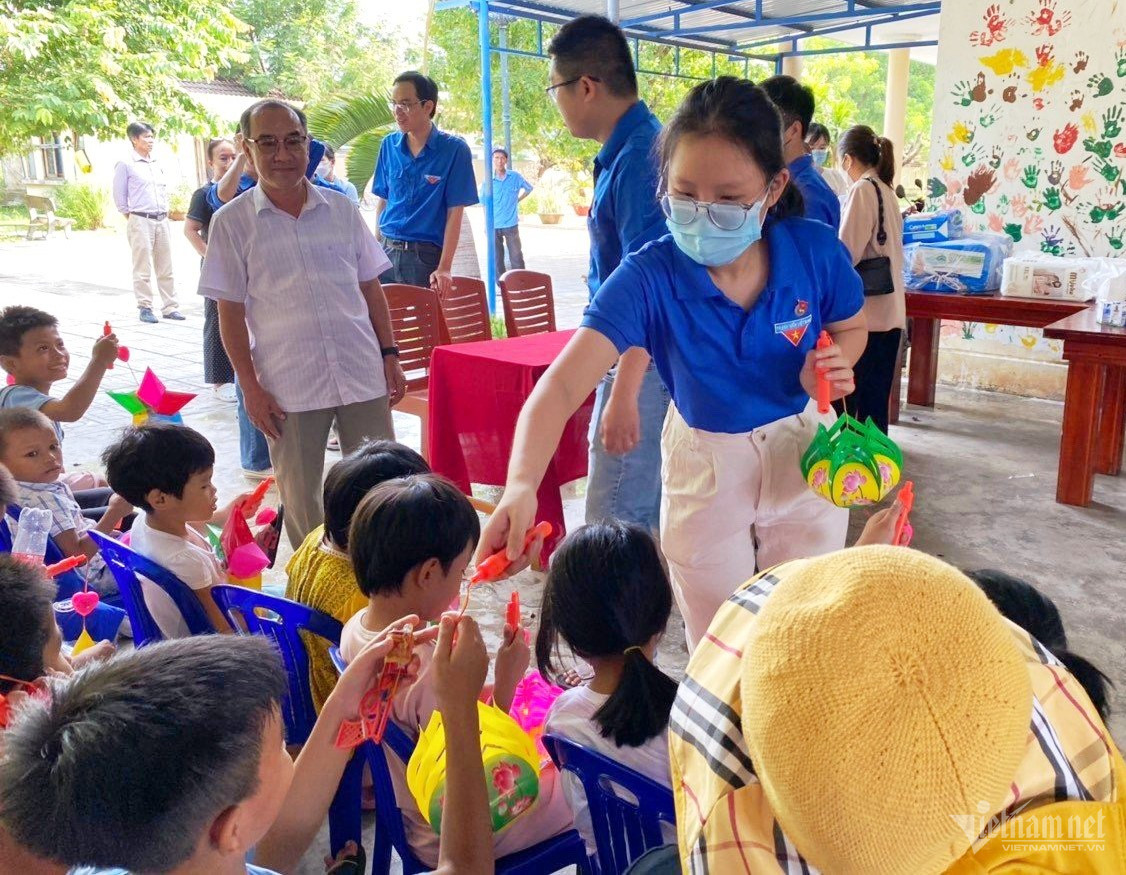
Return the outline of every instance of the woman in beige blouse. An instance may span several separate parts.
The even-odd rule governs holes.
[[[845,410],[862,422],[869,416],[886,433],[888,429],[888,404],[905,323],[905,304],[903,274],[902,220],[892,185],[895,171],[893,144],[866,126],[854,126],[846,131],[838,143],[839,165],[852,183],[846,199],[839,234],[856,265],[866,259],[885,257],[890,261],[892,289],[888,294],[866,294],[863,310],[868,324],[867,348],[854,366],[856,387],[854,393],[843,400]],[[881,200],[884,235],[880,234]]]

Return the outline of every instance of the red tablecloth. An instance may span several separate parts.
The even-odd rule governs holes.
[[[429,460],[433,470],[451,479],[468,495],[471,483],[504,485],[517,417],[536,383],[575,332],[563,331],[518,338],[440,346],[432,354],[429,383]],[[567,423],[558,448],[546,472],[538,494],[538,520],[550,521],[554,531],[543,552],[548,555],[565,532],[560,486],[587,474],[588,450],[587,434],[593,406],[593,394]]]

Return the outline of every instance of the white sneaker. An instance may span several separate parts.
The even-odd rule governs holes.
[[[213,391],[216,398],[225,403],[236,403],[237,399],[235,384],[229,383],[214,386]]]
[[[249,479],[256,480],[264,480],[274,475],[273,469],[272,467],[260,471],[245,469],[241,469],[243,476]]]

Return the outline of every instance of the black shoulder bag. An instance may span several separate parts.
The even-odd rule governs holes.
[[[863,259],[856,264],[855,269],[862,280],[864,296],[873,296],[889,294],[895,290],[890,259],[886,255]],[[887,236],[884,225],[884,207],[879,186],[873,178],[867,178],[875,187],[878,203],[878,228],[876,240],[882,247],[886,242]]]

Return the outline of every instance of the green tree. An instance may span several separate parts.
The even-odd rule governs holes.
[[[347,146],[345,175],[358,191],[364,192],[373,173],[383,137],[390,131],[395,120],[389,106],[389,96],[385,91],[348,97],[334,97],[309,107],[308,116],[310,134],[338,148]]]
[[[137,118],[150,119],[166,132],[204,133],[212,128],[207,112],[180,87],[181,80],[206,80],[245,57],[244,25],[220,4],[198,0],[24,0],[16,3],[0,1],[0,150],[2,154],[25,148],[29,138],[70,131],[77,135],[120,136],[128,123]]]

